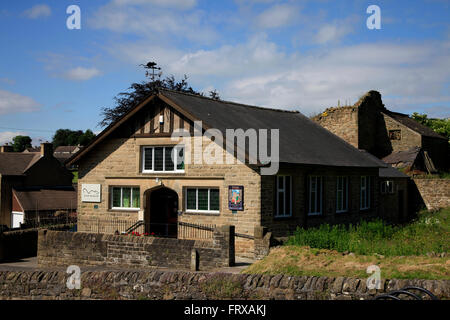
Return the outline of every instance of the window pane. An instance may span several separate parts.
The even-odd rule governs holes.
[[[119,188],[114,187],[112,190],[113,197],[112,202],[112,206],[115,207],[120,207],[120,201],[121,193],[121,189]]]
[[[154,170],[157,171],[163,171],[163,147],[155,147],[154,150],[154,155],[155,159],[154,160],[155,166]]]
[[[122,207],[127,208],[131,207],[131,188],[122,188],[122,196],[123,198],[122,203]]]
[[[180,170],[184,170],[184,147],[180,147],[176,149],[178,153],[177,156],[177,169]]]
[[[278,215],[283,215],[284,213],[284,202],[283,200],[284,196],[284,192],[278,192],[278,199],[277,197],[278,201]]]
[[[165,150],[165,171],[174,171],[174,159],[175,155],[172,154],[173,148],[174,147],[166,147]]]
[[[219,210],[219,189],[210,189],[210,210],[220,211]]]
[[[132,197],[133,197],[132,206],[134,208],[140,208],[140,192],[139,188],[133,188]]]
[[[196,189],[187,189],[187,210],[196,210]]]
[[[145,148],[144,151],[144,170],[152,170],[152,148]]]
[[[208,189],[198,189],[198,210],[208,210]]]
[[[283,189],[284,183],[284,177],[282,176],[277,177],[278,179],[278,189]]]

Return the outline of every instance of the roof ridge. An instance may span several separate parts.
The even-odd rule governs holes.
[[[264,107],[240,103],[226,100],[215,99],[201,95],[194,94],[186,92],[168,89],[166,88],[160,88],[159,90],[171,92],[185,95],[204,99],[222,103],[231,104],[244,107],[264,110],[281,112],[294,113],[300,113],[299,111],[295,110],[290,110],[274,108]]]

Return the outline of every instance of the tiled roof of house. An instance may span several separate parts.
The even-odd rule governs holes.
[[[58,146],[54,151],[54,153],[69,153],[71,154],[77,151],[80,147],[78,146]]]
[[[386,178],[408,178],[410,177],[397,169],[392,167],[391,165],[384,161],[379,159],[365,150],[360,149],[360,152],[362,152],[373,159],[373,160],[377,162],[381,165],[385,165],[387,167],[383,167],[379,169],[379,177]]]
[[[412,148],[406,151],[400,151],[394,152],[383,158],[381,159],[386,163],[395,165],[399,164],[412,165],[416,160],[422,148],[418,147],[412,147]]]
[[[41,158],[40,153],[36,153],[32,152],[28,153],[16,152],[2,152],[0,155],[0,175],[21,175],[30,167]]]
[[[44,210],[59,210],[68,209],[73,210],[77,208],[77,193],[76,188],[68,186],[70,187],[48,188],[39,188],[17,189],[13,189],[14,194],[18,200],[24,211],[35,210],[41,211]]]
[[[258,133],[258,129],[279,129],[279,155],[281,163],[320,165],[350,167],[380,167],[380,164],[360,152],[356,148],[303,115],[297,111],[289,111],[251,106],[233,102],[218,100],[171,90],[160,89],[158,95],[150,96],[104,130],[87,146],[68,160],[69,165],[74,163],[123,123],[133,114],[143,107],[152,99],[157,97],[170,105],[175,106],[191,120],[201,120],[205,128],[215,128],[219,130],[225,135],[226,129],[256,129]],[[268,137],[270,145],[270,132]]]

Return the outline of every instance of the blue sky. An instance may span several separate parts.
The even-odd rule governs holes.
[[[400,1],[347,1],[307,0],[291,1],[261,0],[208,1],[200,0],[163,0],[19,1],[5,0],[0,3],[0,36],[2,47],[0,54],[0,144],[19,134],[31,135],[34,145],[41,140],[51,140],[52,134],[59,128],[102,130],[98,125],[101,107],[112,105],[115,94],[127,89],[131,83],[144,80],[144,72],[139,64],[154,60],[162,67],[165,75],[181,76],[187,74],[191,85],[199,91],[218,90],[222,99],[277,108],[296,109],[308,116],[338,103],[353,103],[366,92],[373,89],[381,92],[386,108],[404,113],[423,112],[435,117],[450,117],[450,0]],[[81,30],[70,30],[66,27],[67,7],[74,4],[81,8]],[[369,30],[366,25],[368,5],[379,5],[381,12],[381,30]]]

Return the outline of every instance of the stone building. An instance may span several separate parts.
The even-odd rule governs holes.
[[[446,138],[438,134],[431,129],[419,123],[407,115],[391,111],[385,108],[379,92],[375,91],[369,91],[352,106],[329,108],[319,115],[312,119],[319,124],[345,140],[357,148],[365,150],[388,163],[398,167],[403,167],[431,172],[448,169],[449,161],[449,146]]]
[[[58,209],[65,209],[76,210],[76,204],[67,200],[62,208],[48,208],[48,206],[43,210],[42,203],[40,203],[41,196],[35,196],[37,189],[45,193],[46,197],[49,197],[51,202],[52,195],[56,198],[61,198],[61,196],[55,194],[56,190],[62,189],[69,190],[65,195],[70,199],[70,195],[77,194],[72,185],[72,174],[65,168],[60,163],[57,159],[53,157],[52,143],[41,143],[40,152],[12,152],[11,146],[2,146],[0,152],[0,226],[5,226],[9,228],[15,227],[19,227],[21,222],[27,219],[25,211],[36,213],[44,211],[46,216]],[[23,207],[27,207],[27,211],[18,204],[20,198],[23,203]],[[27,200],[34,199],[32,204]]]
[[[253,256],[255,230],[266,229],[279,237],[287,236],[299,226],[305,227],[314,226],[325,222],[332,223],[354,222],[379,215],[379,168],[386,166],[374,160],[343,140],[296,111],[276,110],[211,99],[200,96],[160,89],[157,93],[150,96],[104,130],[87,146],[67,161],[69,165],[77,164],[79,168],[78,191],[78,231],[88,231],[90,223],[99,223],[108,219],[123,219],[131,226],[138,221],[151,225],[170,225],[183,222],[193,225],[234,225],[236,234],[235,246],[237,255]],[[253,147],[261,150],[261,141],[267,141],[271,146],[277,144],[273,134],[279,129],[279,160],[265,161],[254,159],[250,151]],[[248,141],[244,148],[239,149],[238,138],[226,136],[227,130],[242,129]],[[173,134],[181,129],[189,135],[180,143],[180,139],[173,139]],[[274,174],[263,174],[271,165],[280,167]],[[205,162],[205,154],[217,157],[214,162]],[[201,127],[196,128],[195,121],[201,121]],[[200,155],[194,151],[200,148]]]

